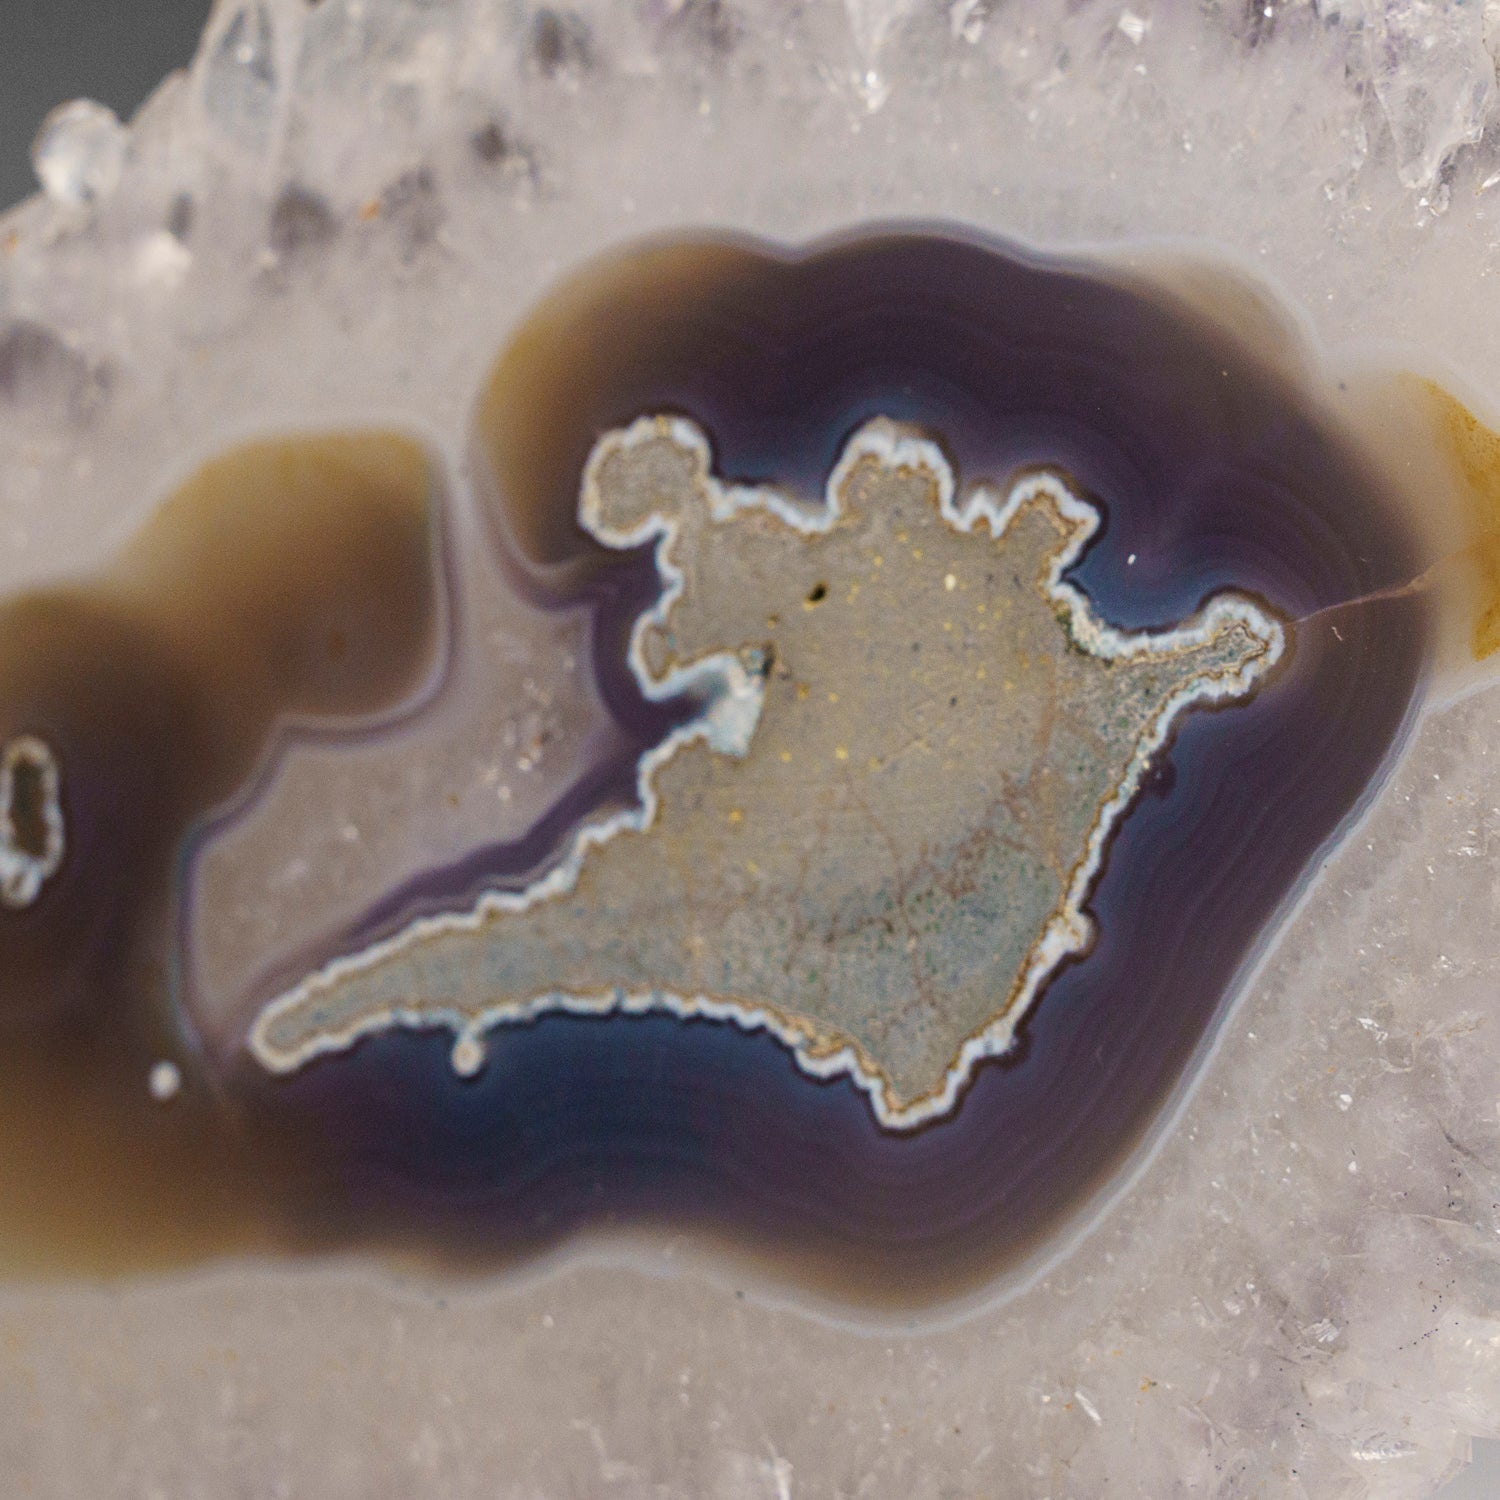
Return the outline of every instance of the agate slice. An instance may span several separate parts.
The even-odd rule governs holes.
[[[1487,435],[1439,388],[1380,377],[1325,382],[1258,288],[1201,262],[1062,259],[940,228],[889,227],[800,248],[685,236],[615,254],[563,281],[514,332],[478,396],[467,479],[418,439],[387,431],[267,436],[198,468],[103,574],[11,600],[4,637],[0,953],[9,976],[3,1127],[26,1153],[4,1212],[12,1255],[120,1267],[258,1243],[374,1246],[484,1262],[542,1248],[591,1223],[684,1227],[839,1298],[933,1302],[1048,1245],[1121,1167],[1202,1055],[1243,968],[1322,848],[1380,780],[1430,663],[1484,658],[1492,630]],[[372,789],[412,813],[371,820]],[[1414,507],[1415,473],[1450,498]]]
[[[1495,20],[1479,4],[909,0],[218,0],[197,58],[126,125],[86,101],[54,112],[35,144],[40,195],[0,217],[0,1493],[129,1500],[160,1493],[729,1500],[1428,1498],[1478,1435],[1500,1436],[1499,944],[1500,326],[1487,309],[1500,267]]]

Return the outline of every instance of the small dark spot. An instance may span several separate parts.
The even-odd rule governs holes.
[[[166,225],[168,232],[181,242],[185,243],[191,234],[195,215],[195,204],[190,194],[182,193],[174,199],[167,216]]]
[[[950,697],[950,708],[956,708],[958,703],[958,699],[956,695]]]
[[[669,30],[699,51],[721,58],[734,50],[744,32],[743,24],[735,9],[721,0],[686,0],[669,20]]]
[[[404,173],[387,188],[381,199],[382,216],[397,226],[401,236],[403,258],[409,259],[435,238],[443,222],[444,214],[436,181],[430,169],[424,166]]]
[[[528,182],[534,187],[540,186],[542,175],[538,153],[530,143],[515,134],[500,119],[490,119],[469,135],[469,146],[479,162],[512,180]]]
[[[9,325],[0,337],[0,395],[13,401],[22,398],[30,388],[60,373],[69,372],[78,356],[45,326],[26,320],[20,320]]]
[[[828,591],[826,583],[818,582],[807,595],[807,604],[816,605],[822,602],[827,596]]]
[[[545,77],[554,78],[586,72],[594,66],[594,48],[588,24],[575,13],[544,8],[536,12],[531,23],[530,52],[535,66]]]
[[[404,173],[387,188],[383,196],[386,208],[393,212],[399,212],[430,199],[437,192],[435,180],[429,168],[423,166]]]
[[[499,122],[491,120],[472,133],[470,140],[471,148],[480,160],[491,165],[504,161],[511,153],[512,147],[505,130]]]
[[[1279,0],[1243,0],[1243,22],[1240,29],[1240,34],[1246,46],[1252,50],[1271,38],[1275,30]]]
[[[502,118],[494,117],[475,128],[468,137],[468,146],[481,166],[494,171],[508,184],[539,189],[543,183],[542,159],[535,146],[508,126]]]
[[[109,385],[108,372],[43,324],[21,318],[0,329],[0,399],[21,406],[34,404],[61,406],[71,417],[83,418],[98,405]]]
[[[12,767],[11,798],[9,809],[9,821],[15,845],[26,856],[39,860],[48,855],[49,841],[45,813],[47,802],[46,768],[34,757],[23,755],[17,758]]]
[[[271,213],[269,231],[270,248],[280,258],[327,244],[337,233],[337,222],[325,199],[308,189],[294,184],[286,188],[277,199]]]

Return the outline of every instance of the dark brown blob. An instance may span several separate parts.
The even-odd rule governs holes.
[[[176,491],[98,580],[26,594],[0,608],[0,743],[32,735],[50,747],[59,769],[67,848],[61,867],[28,908],[0,911],[0,1237],[16,1257],[87,1265],[170,1258],[252,1235],[266,1195],[245,1190],[272,1138],[238,1141],[229,1112],[190,1065],[195,1040],[169,1002],[175,955],[175,877],[191,827],[233,797],[258,771],[285,722],[348,722],[386,709],[412,693],[432,664],[441,616],[435,554],[434,474],[422,449],[401,437],[369,433],[252,443],[206,465]],[[185,1063],[186,1091],[167,1106],[151,1101],[145,1080],[159,1057]]]

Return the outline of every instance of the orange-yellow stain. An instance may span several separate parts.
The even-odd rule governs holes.
[[[1477,593],[1470,633],[1471,649],[1475,660],[1483,660],[1500,651],[1500,434],[1480,422],[1460,401],[1433,380],[1421,379],[1417,383],[1431,408],[1439,440],[1460,479],[1469,540],[1465,550],[1474,568]]]

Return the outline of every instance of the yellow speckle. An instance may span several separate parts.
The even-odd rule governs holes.
[[[849,753],[846,747],[842,746],[837,746],[834,752],[835,758],[841,761],[847,761],[849,757]]]
[[[908,541],[908,533],[904,531],[901,531],[896,534],[896,542],[903,544]]]
[[[760,872],[760,866],[753,860],[747,860],[745,863],[745,868],[748,873],[754,876],[759,876]]]
[[[874,567],[879,568],[883,566],[883,556],[877,554],[873,557],[872,562]]]
[[[987,673],[986,668],[982,665],[976,669],[976,678],[979,680],[985,680]]]
[[[839,700],[839,695],[835,692],[829,692],[827,696],[830,704],[836,704]]]
[[[942,627],[945,632],[952,632],[954,628],[953,621],[944,621]]]
[[[727,815],[728,820],[731,825],[739,825],[743,823],[744,819],[743,809],[735,808],[729,811]]]
[[[918,548],[912,550],[912,558],[916,561],[921,561],[923,556],[922,549]]]
[[[1011,692],[1015,690],[1015,682],[1007,678],[1003,683],[1003,689],[1007,692]]]
[[[793,759],[792,754],[789,750],[782,750],[780,753],[780,760],[785,763],[790,763]]]
[[[810,685],[804,682],[798,682],[796,685],[796,694],[799,701],[804,701],[810,696]]]
[[[871,756],[867,764],[870,771],[878,771],[881,767],[881,763],[878,757]]]
[[[944,589],[951,592],[956,589],[958,581],[955,574],[951,573],[945,574],[944,583]]]

